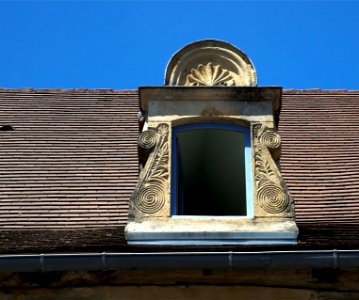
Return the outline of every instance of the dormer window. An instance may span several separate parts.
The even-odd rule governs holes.
[[[276,163],[280,156],[280,138],[275,129],[281,103],[281,87],[257,87],[256,73],[250,60],[242,51],[225,42],[206,40],[188,45],[175,54],[168,65],[164,87],[143,87],[139,89],[140,107],[146,117],[145,130],[141,132],[139,139],[140,156],[142,167],[138,183],[129,204],[129,221],[126,227],[126,237],[129,244],[138,245],[178,245],[273,244],[295,244],[298,232],[295,222],[293,201],[286,187]]]
[[[173,127],[172,134],[172,159],[171,216],[191,216],[244,217],[249,218],[253,217],[252,171],[250,137],[249,128],[241,125],[218,122],[197,122]]]

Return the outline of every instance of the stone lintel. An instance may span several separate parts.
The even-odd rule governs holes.
[[[251,102],[262,101],[271,101],[274,115],[279,112],[281,105],[281,99],[282,87],[216,87],[218,86],[210,87],[202,86],[198,87],[186,86],[164,86],[160,87],[152,86],[147,87],[139,87],[140,105],[141,110],[147,112],[148,110],[148,103],[151,101],[177,101],[177,102],[189,100],[194,101],[241,101]]]

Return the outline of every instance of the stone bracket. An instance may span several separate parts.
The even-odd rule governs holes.
[[[161,210],[166,201],[166,193],[168,189],[169,169],[169,144],[168,140],[169,132],[169,125],[165,123],[161,123],[155,128],[150,128],[147,130],[142,132],[139,137],[139,147],[150,153],[143,169],[140,174],[137,186],[131,200],[137,210],[144,214],[154,214]]]
[[[256,207],[261,209],[254,214],[258,217],[279,214],[283,217],[292,217],[294,214],[293,205],[293,201],[275,162],[275,158],[278,159],[280,150],[281,140],[279,135],[274,128],[269,128],[260,123],[252,123],[252,132],[254,156],[254,174],[256,197]]]

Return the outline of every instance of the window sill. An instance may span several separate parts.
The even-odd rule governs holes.
[[[172,218],[167,221],[153,220],[139,223],[131,222],[126,226],[126,236],[127,240],[130,245],[225,245],[293,245],[297,243],[298,229],[294,221],[261,222],[257,222],[246,220],[240,220],[230,219],[226,220],[214,218],[206,219],[194,218],[186,219]]]

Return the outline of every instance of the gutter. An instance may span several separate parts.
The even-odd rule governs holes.
[[[309,250],[307,251],[275,251],[253,252],[169,252],[143,253],[87,253],[65,254],[40,254],[18,255],[0,255],[0,272],[41,272],[64,271],[113,271],[155,269],[225,269],[229,270],[240,269],[293,269],[316,268],[359,268],[359,250]]]

